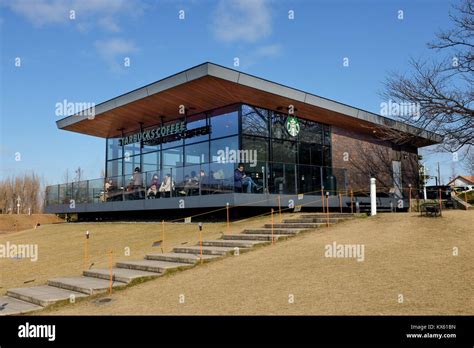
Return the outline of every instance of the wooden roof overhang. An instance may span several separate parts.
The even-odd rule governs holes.
[[[391,119],[282,85],[211,63],[205,63],[107,101],[96,106],[94,116],[76,114],[57,121],[57,128],[104,138],[120,136],[122,128],[126,132],[137,130],[142,122],[144,128],[159,124],[163,115],[164,122],[183,118],[180,107],[192,108],[190,115],[237,103],[245,103],[273,110],[290,105],[294,105],[298,117],[316,121],[363,133],[372,133],[381,126],[404,133],[414,135],[412,145],[419,147],[435,144],[443,141],[439,135],[421,130]]]

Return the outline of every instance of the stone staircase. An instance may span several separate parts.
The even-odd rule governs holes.
[[[108,292],[111,284],[114,289],[123,288],[134,284],[161,276],[171,271],[182,270],[194,267],[201,262],[206,262],[230,255],[248,251],[259,245],[267,245],[277,241],[295,236],[302,232],[326,226],[328,221],[326,215],[319,213],[300,213],[297,218],[285,219],[280,223],[270,224],[265,224],[263,228],[245,229],[239,234],[223,234],[221,239],[202,241],[202,245],[175,247],[171,253],[148,253],[143,260],[118,261],[112,269],[101,268],[85,270],[81,276],[61,277],[49,279],[45,285],[23,288],[8,289],[6,296],[0,296],[0,315],[16,315],[39,310],[57,303],[76,302],[74,300]],[[333,224],[353,218],[354,214],[335,213],[330,215],[329,224]]]

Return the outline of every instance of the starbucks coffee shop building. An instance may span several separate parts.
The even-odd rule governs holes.
[[[106,145],[105,178],[49,186],[47,190],[46,211],[52,213],[76,213],[80,215],[120,212],[150,212],[155,210],[208,209],[228,205],[266,208],[270,207],[300,205],[317,209],[322,206],[321,194],[328,192],[331,196],[330,207],[348,209],[351,203],[351,196],[361,202],[366,201],[370,175],[376,177],[380,183],[379,206],[387,205],[394,200],[406,200],[406,187],[418,185],[418,148],[441,142],[440,137],[378,115],[211,63],[205,63],[97,105],[93,116],[76,114],[57,121],[58,129],[104,138]],[[246,176],[252,179],[251,189],[236,180],[235,171],[239,163],[243,163]],[[402,144],[396,144],[380,136],[382,129],[399,132],[401,138],[409,139]]]

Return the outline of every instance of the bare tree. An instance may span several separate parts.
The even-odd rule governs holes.
[[[0,182],[0,210],[4,213],[15,213],[19,210],[20,213],[40,213],[42,210],[42,199],[41,195],[42,187],[40,178],[33,171],[33,173],[15,177],[8,178]],[[18,210],[17,204],[20,205]]]
[[[80,182],[84,180],[84,170],[79,166],[75,171],[74,183],[75,182]]]
[[[363,191],[367,189],[367,178],[371,177],[375,177],[377,181],[378,192],[386,194],[396,191],[407,197],[407,190],[410,184],[415,189],[422,186],[420,175],[420,167],[417,154],[413,152],[403,150],[401,147],[382,142],[380,143],[368,143],[354,150],[354,155],[350,157],[349,164],[349,185],[356,190]],[[401,165],[400,177],[398,179],[393,166],[393,161],[399,161]]]
[[[70,177],[69,170],[70,169],[66,168],[63,174],[63,182],[65,183],[69,183],[70,181]]]
[[[471,149],[467,149],[464,155],[463,170],[464,170],[466,175],[473,175],[474,177],[474,148],[469,148]]]
[[[400,104],[408,101],[420,107],[418,115],[394,115],[401,120],[413,126],[429,131],[436,132],[444,137],[443,150],[454,152],[464,147],[470,147],[474,145],[474,123],[473,119],[474,113],[473,107],[474,95],[473,87],[474,83],[473,67],[474,51],[474,0],[464,0],[454,7],[455,13],[449,15],[453,24],[453,28],[436,33],[437,39],[427,45],[439,54],[439,58],[430,62],[417,59],[411,59],[410,63],[412,70],[410,75],[393,73],[388,77],[385,83],[385,90],[382,95],[388,99]]]

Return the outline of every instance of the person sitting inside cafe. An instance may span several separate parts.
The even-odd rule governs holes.
[[[114,192],[116,188],[115,187],[113,184],[113,180],[111,179],[110,179],[106,181],[105,188],[105,199],[106,201],[110,201],[114,200]]]
[[[234,187],[237,192],[243,192],[245,189],[246,193],[251,193],[260,190],[262,187],[258,185],[253,181],[251,177],[247,176],[244,170],[244,166],[243,163],[239,163],[237,168],[235,169],[234,174]]]
[[[191,195],[197,191],[199,190],[199,178],[194,170],[193,172],[192,170],[191,175],[186,178],[184,187],[184,191],[187,196]]]
[[[158,176],[159,175],[155,174],[154,175],[151,182],[147,192],[147,197],[148,199],[152,199],[159,198],[158,189],[159,185],[159,181]]]
[[[170,197],[171,195],[171,191],[174,191],[175,187],[174,180],[172,179],[170,174],[166,174],[165,178],[163,180],[159,189],[159,190],[161,197]]]

